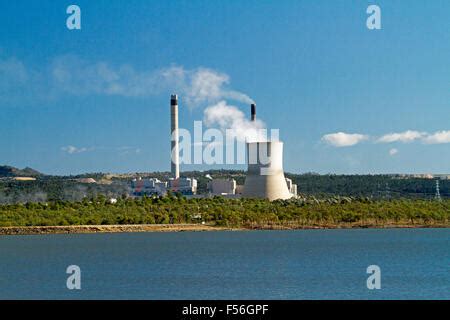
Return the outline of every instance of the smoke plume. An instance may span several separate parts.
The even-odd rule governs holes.
[[[25,97],[31,97],[34,102],[39,101],[43,97],[37,96],[36,92],[45,93],[48,99],[58,99],[64,96],[87,96],[91,95],[106,96],[139,97],[144,98],[160,95],[168,95],[172,93],[178,93],[182,103],[190,108],[204,108],[204,121],[209,126],[218,126],[223,130],[228,129],[235,130],[240,137],[258,137],[248,132],[264,128],[262,121],[250,122],[245,114],[235,106],[230,105],[228,101],[245,104],[247,108],[254,101],[245,93],[230,88],[230,78],[227,74],[208,68],[203,67],[188,69],[181,66],[170,66],[158,69],[152,69],[138,68],[130,64],[115,65],[105,62],[88,62],[74,55],[65,55],[54,58],[49,65],[38,68],[31,68],[15,58],[5,59],[0,58],[0,86],[6,88],[9,96],[5,99],[9,102],[14,101],[12,95],[16,95],[16,100]],[[81,151],[69,146],[66,151],[70,153]],[[7,87],[13,85],[15,88]]]
[[[240,110],[236,106],[228,105],[226,101],[219,101],[217,104],[207,107],[204,112],[204,121],[206,126],[211,127],[217,126],[224,132],[227,130],[231,130],[233,135],[235,135],[239,140],[246,141],[263,141],[268,139],[264,131],[265,125],[262,121],[258,120],[254,121],[250,121],[246,115]]]
[[[18,98],[25,96],[32,96],[36,99],[42,99],[35,92],[45,93],[49,99],[57,99],[67,95],[78,96],[96,95],[132,97],[149,97],[163,94],[178,93],[187,105],[192,108],[216,102],[221,99],[228,99],[248,104],[253,102],[247,94],[229,88],[230,78],[227,74],[211,69],[202,67],[190,69],[175,65],[154,69],[141,68],[128,64],[114,65],[104,61],[90,62],[82,59],[75,55],[63,55],[55,58],[47,65],[31,67],[14,57],[9,58],[0,56],[0,92],[5,93],[3,99],[7,98],[11,102],[13,97]]]

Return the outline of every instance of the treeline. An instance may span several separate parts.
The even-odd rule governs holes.
[[[435,197],[436,191],[436,179],[412,178],[403,178],[398,176],[384,175],[339,175],[329,174],[325,175],[311,174],[304,174],[300,175],[290,174],[285,174],[290,178],[298,185],[299,192],[309,195],[322,196],[338,195],[345,196],[353,196],[372,197],[378,199],[398,199],[402,198],[417,199],[431,199]],[[439,180],[441,198],[450,198],[450,180]]]
[[[286,177],[291,178],[298,186],[298,193],[304,196],[313,196],[319,198],[326,198],[337,196],[368,197],[375,200],[408,199],[434,199],[436,192],[436,180],[419,178],[403,178],[399,176],[385,175],[339,175],[329,174],[325,175],[313,174],[292,174],[286,173]],[[0,203],[18,203],[55,201],[59,200],[66,201],[80,201],[84,198],[90,198],[102,194],[108,197],[120,197],[124,194],[131,194],[131,177],[125,178],[119,178],[115,177],[109,180],[105,174],[95,173],[82,175],[62,177],[56,176],[39,176],[36,181],[16,181],[9,179],[0,180]],[[198,182],[198,193],[203,194],[207,193],[207,184],[211,178],[234,178],[238,184],[243,185],[245,181],[245,172],[234,170],[211,170],[203,172],[197,171],[183,172],[183,176],[196,178]],[[440,194],[443,199],[450,199],[450,180],[440,180]],[[169,179],[171,173],[165,172],[137,174],[146,177],[154,177],[164,181]],[[75,181],[81,177],[92,177],[98,181],[107,181],[111,184],[86,184]]]
[[[125,182],[116,182],[109,184],[91,184],[81,183],[71,178],[63,178],[50,176],[46,176],[33,181],[24,181],[6,180],[0,181],[0,204],[8,204],[34,202],[61,201],[80,201],[85,198],[90,198],[102,195],[109,197],[119,197],[129,193],[129,185]]]
[[[346,175],[309,173],[299,174],[285,173],[286,177],[292,179],[295,184],[297,184],[299,193],[306,196],[312,196],[325,198],[337,195],[342,196],[369,197],[376,199],[399,199],[403,198],[416,199],[434,199],[436,192],[436,179],[431,179],[402,177],[398,175]],[[198,182],[198,193],[207,193],[207,184],[210,180],[207,176],[217,179],[235,179],[238,185],[243,185],[245,182],[245,171],[237,170],[224,170],[192,171],[183,172],[183,176],[196,178]],[[450,180],[439,180],[441,197],[450,199]],[[155,177],[161,180],[166,180],[170,177],[170,173],[166,172],[157,172],[144,174],[149,177]]]
[[[272,226],[309,227],[364,226],[376,226],[388,224],[407,225],[428,225],[449,226],[450,208],[450,200],[441,201],[415,200],[407,199],[374,201],[368,198],[335,197],[326,199],[318,199],[311,197],[297,199],[273,201],[254,199],[225,199],[221,197],[197,199],[187,199],[181,196],[153,197],[144,197],[139,199],[119,198],[116,203],[112,203],[105,197],[101,195],[95,198],[76,202],[62,201],[55,201],[44,203],[36,203],[0,205],[0,226],[98,225],[129,224],[162,224],[195,223],[203,222],[219,226],[258,228]]]

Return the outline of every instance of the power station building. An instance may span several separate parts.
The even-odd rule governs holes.
[[[292,196],[297,196],[297,185],[295,184],[293,184],[292,180],[288,178],[286,178],[286,181],[288,189]]]
[[[212,180],[208,182],[207,187],[208,192],[212,195],[232,195],[236,194],[236,186],[237,188],[236,180],[232,179],[212,179]]]
[[[280,141],[255,141],[246,143],[247,159],[248,168],[244,186],[242,193],[242,197],[253,198],[264,198],[269,200],[288,199],[297,195],[297,186],[293,184],[291,179],[286,179],[284,175],[283,166],[283,143]],[[256,105],[251,103],[251,121],[255,121],[256,117]]]
[[[190,178],[180,177],[176,179],[170,178],[168,182],[168,189],[173,192],[178,192],[184,195],[193,195],[197,193],[197,180],[193,178]]]
[[[157,195],[162,196],[166,195],[167,191],[167,182],[163,182],[155,178],[143,179],[139,177],[132,180],[131,186],[133,191],[133,196],[142,196],[147,195],[145,196]]]
[[[177,95],[171,95],[170,104],[170,110],[171,120],[170,124],[171,142],[171,176],[168,181],[161,181],[155,178],[143,179],[139,178],[133,179],[131,183],[132,195],[136,196],[153,195],[158,195],[162,196],[167,194],[168,191],[179,193],[186,195],[195,195],[197,192],[197,179],[186,177],[180,177],[179,158],[178,106],[178,99]]]
[[[292,179],[286,179],[284,175],[283,166],[283,143],[280,141],[255,141],[246,143],[247,159],[248,167],[244,186],[237,185],[235,179],[213,179],[208,183],[207,188],[210,195],[221,195],[231,197],[261,198],[270,200],[287,199],[297,195],[297,185],[292,183]],[[171,141],[171,178],[166,182],[160,181],[154,178],[146,179],[134,179],[132,182],[133,194],[136,196],[149,195],[165,195],[168,191],[177,192],[187,195],[195,195],[197,192],[197,179],[186,177],[180,177],[179,148],[178,109],[178,96],[174,94],[170,99],[170,109],[171,121],[170,125]],[[256,121],[256,105],[251,103],[251,121]]]

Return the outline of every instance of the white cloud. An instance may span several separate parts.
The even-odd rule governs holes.
[[[175,79],[178,74],[178,69],[175,67],[167,69],[153,70],[141,70],[137,71],[133,66],[127,64],[116,67],[104,62],[89,63],[72,55],[56,57],[51,66],[51,71],[49,75],[53,90],[60,94],[83,95],[114,95],[128,97],[136,97],[149,96],[161,93],[166,84],[167,79]]]
[[[69,154],[77,154],[81,153],[94,151],[98,152],[98,151],[102,152],[102,151],[118,153],[119,155],[140,154],[142,150],[140,148],[136,147],[129,146],[111,147],[100,146],[92,147],[77,147],[72,145],[68,145],[68,146],[61,147],[61,151],[63,151]]]
[[[391,143],[395,142],[410,143],[416,141],[420,141],[426,144],[439,144],[450,143],[450,131],[444,131],[446,130],[436,132],[432,134],[425,132],[421,132],[412,130],[408,130],[400,133],[392,133],[384,135],[377,140],[378,143]]]
[[[92,148],[90,148],[82,147],[80,148],[70,145],[62,147],[61,146],[61,150],[69,154],[74,154],[86,152],[92,150]]]
[[[115,148],[118,152],[119,150],[119,154],[122,155],[136,154],[136,155],[141,153],[141,149],[136,147],[127,146],[123,146],[121,147]],[[102,148],[107,150],[110,148]]]
[[[0,51],[0,108],[4,105],[30,104],[35,103],[37,99],[41,99],[45,96],[49,95],[49,89],[44,78],[43,80],[39,73],[29,68],[21,61],[13,57],[11,58],[3,58]]]
[[[27,71],[23,63],[15,58],[10,58],[8,59],[0,59],[0,79],[3,82],[13,82],[23,84],[28,80],[29,76]]]
[[[436,132],[433,134],[427,135],[427,136],[423,138],[423,142],[427,144],[439,144],[450,143],[450,130],[446,131],[442,131]]]
[[[394,148],[393,148],[389,150],[389,155],[392,156],[396,155],[398,153],[398,149]]]
[[[322,141],[324,141],[329,144],[336,147],[346,147],[355,145],[363,141],[368,139],[368,136],[363,134],[355,134],[357,133],[352,134],[341,132],[337,132],[339,133],[335,133],[327,134],[322,137]]]
[[[405,143],[412,142],[416,140],[422,139],[427,134],[424,132],[415,131],[411,130],[409,130],[404,132],[398,133],[391,133],[384,135],[377,140],[377,142],[382,143],[386,143],[401,142]]]

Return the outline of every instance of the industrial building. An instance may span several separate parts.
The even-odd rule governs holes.
[[[131,186],[133,191],[133,196],[142,196],[147,195],[145,196],[157,195],[162,196],[166,195],[167,191],[167,182],[163,182],[155,178],[143,179],[139,177],[132,180]]]
[[[236,194],[236,186],[237,188],[236,180],[232,179],[212,179],[209,183],[208,181],[207,188],[208,192],[212,195],[232,195]]]
[[[171,178],[167,181],[161,181],[155,178],[143,178],[139,177],[132,180],[131,183],[132,195],[138,197],[146,195],[147,196],[151,196],[155,195],[160,196],[165,196],[169,190],[175,193],[180,193],[184,195],[191,195],[196,194],[197,190],[197,180],[192,178],[186,178],[182,177],[177,179]]]
[[[168,182],[168,190],[180,193],[184,195],[193,195],[197,193],[197,180],[193,178],[190,178],[180,177],[176,179],[174,178],[170,178]]]
[[[164,196],[169,191],[186,195],[195,195],[197,192],[197,179],[186,177],[180,177],[179,160],[179,144],[178,121],[178,99],[177,95],[171,95],[170,102],[170,109],[171,121],[170,125],[171,141],[171,177],[166,183],[155,178],[144,179],[138,178],[133,180],[131,186],[133,196],[154,195]]]
[[[214,195],[219,195],[234,198],[240,197],[257,198],[262,198],[270,200],[284,199],[288,199],[297,195],[297,185],[292,183],[292,179],[286,179],[284,175],[283,166],[283,143],[280,141],[257,141],[246,143],[247,158],[248,168],[244,186],[237,185],[235,179],[212,179],[207,186],[209,196]],[[136,178],[132,182],[133,195],[137,196],[150,195],[164,195],[169,191],[180,193],[184,195],[193,196],[197,194],[197,179],[186,177],[180,177],[179,152],[178,105],[178,96],[174,94],[170,98],[170,109],[171,121],[170,125],[171,143],[171,178],[166,182],[160,181],[154,178],[146,179]],[[251,103],[251,121],[256,121],[256,105]]]
[[[297,185],[295,184],[293,184],[292,180],[288,178],[286,178],[286,180],[287,186],[289,191],[292,196],[297,196]]]

